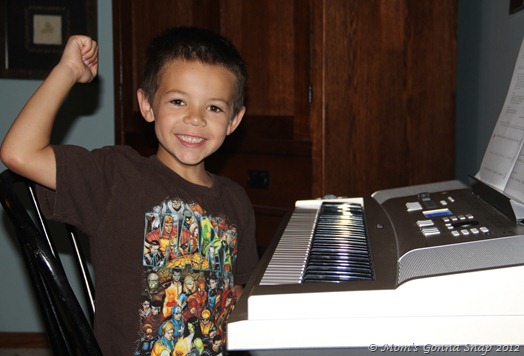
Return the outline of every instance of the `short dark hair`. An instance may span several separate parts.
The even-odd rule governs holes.
[[[144,67],[142,87],[148,100],[152,102],[158,86],[159,75],[165,64],[173,60],[199,61],[204,64],[222,66],[232,72],[236,79],[236,88],[234,102],[234,114],[236,115],[244,105],[247,76],[246,64],[233,44],[225,37],[210,30],[193,27],[174,27],[166,30],[151,40],[147,49]]]

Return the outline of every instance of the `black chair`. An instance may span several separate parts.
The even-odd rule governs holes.
[[[4,170],[0,175],[0,197],[1,203],[14,226],[16,236],[42,312],[49,343],[54,355],[83,355],[90,356],[102,354],[93,333],[91,324],[94,311],[94,290],[84,255],[81,250],[74,228],[66,225],[67,231],[83,282],[84,291],[87,297],[88,303],[86,315],[69,282],[52,239],[49,233],[46,221],[42,215],[37,201],[33,183],[8,170]],[[27,192],[29,202],[21,196],[21,192]]]

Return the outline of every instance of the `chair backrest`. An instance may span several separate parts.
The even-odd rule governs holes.
[[[74,256],[82,276],[84,291],[89,302],[87,307],[88,317],[84,312],[69,282],[54,243],[49,233],[46,221],[41,213],[36,196],[33,183],[7,170],[0,174],[0,201],[13,225],[16,232],[16,238],[21,248],[22,254],[36,294],[39,302],[50,345],[54,355],[102,355],[91,327],[91,322],[94,311],[94,289],[85,258],[77,239],[76,232],[71,226],[65,226],[74,250]],[[30,203],[23,204],[25,200],[19,196],[21,191],[27,191]]]

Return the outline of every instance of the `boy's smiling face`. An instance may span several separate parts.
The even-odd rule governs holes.
[[[164,164],[186,179],[194,183],[206,185],[210,183],[204,167],[204,159],[217,150],[222,144],[226,136],[233,132],[241,121],[246,108],[234,115],[233,108],[236,82],[234,74],[222,66],[209,65],[196,61],[173,60],[165,64],[161,72],[153,103],[149,102],[142,90],[138,90],[138,100],[142,114],[146,121],[155,123],[155,131],[159,144],[157,156]]]

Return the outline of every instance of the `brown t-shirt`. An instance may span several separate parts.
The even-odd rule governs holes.
[[[38,194],[45,215],[51,219],[68,223],[77,227],[89,236],[96,283],[95,333],[105,355],[141,355],[160,354],[163,350],[188,349],[195,347],[211,348],[213,343],[225,345],[225,323],[236,300],[234,285],[246,283],[257,262],[254,213],[246,194],[239,185],[226,178],[213,175],[213,185],[210,189],[187,182],[160,162],[155,156],[144,158],[129,147],[121,146],[107,147],[91,151],[75,146],[54,146],[57,163],[57,190],[53,191],[39,187]]]

